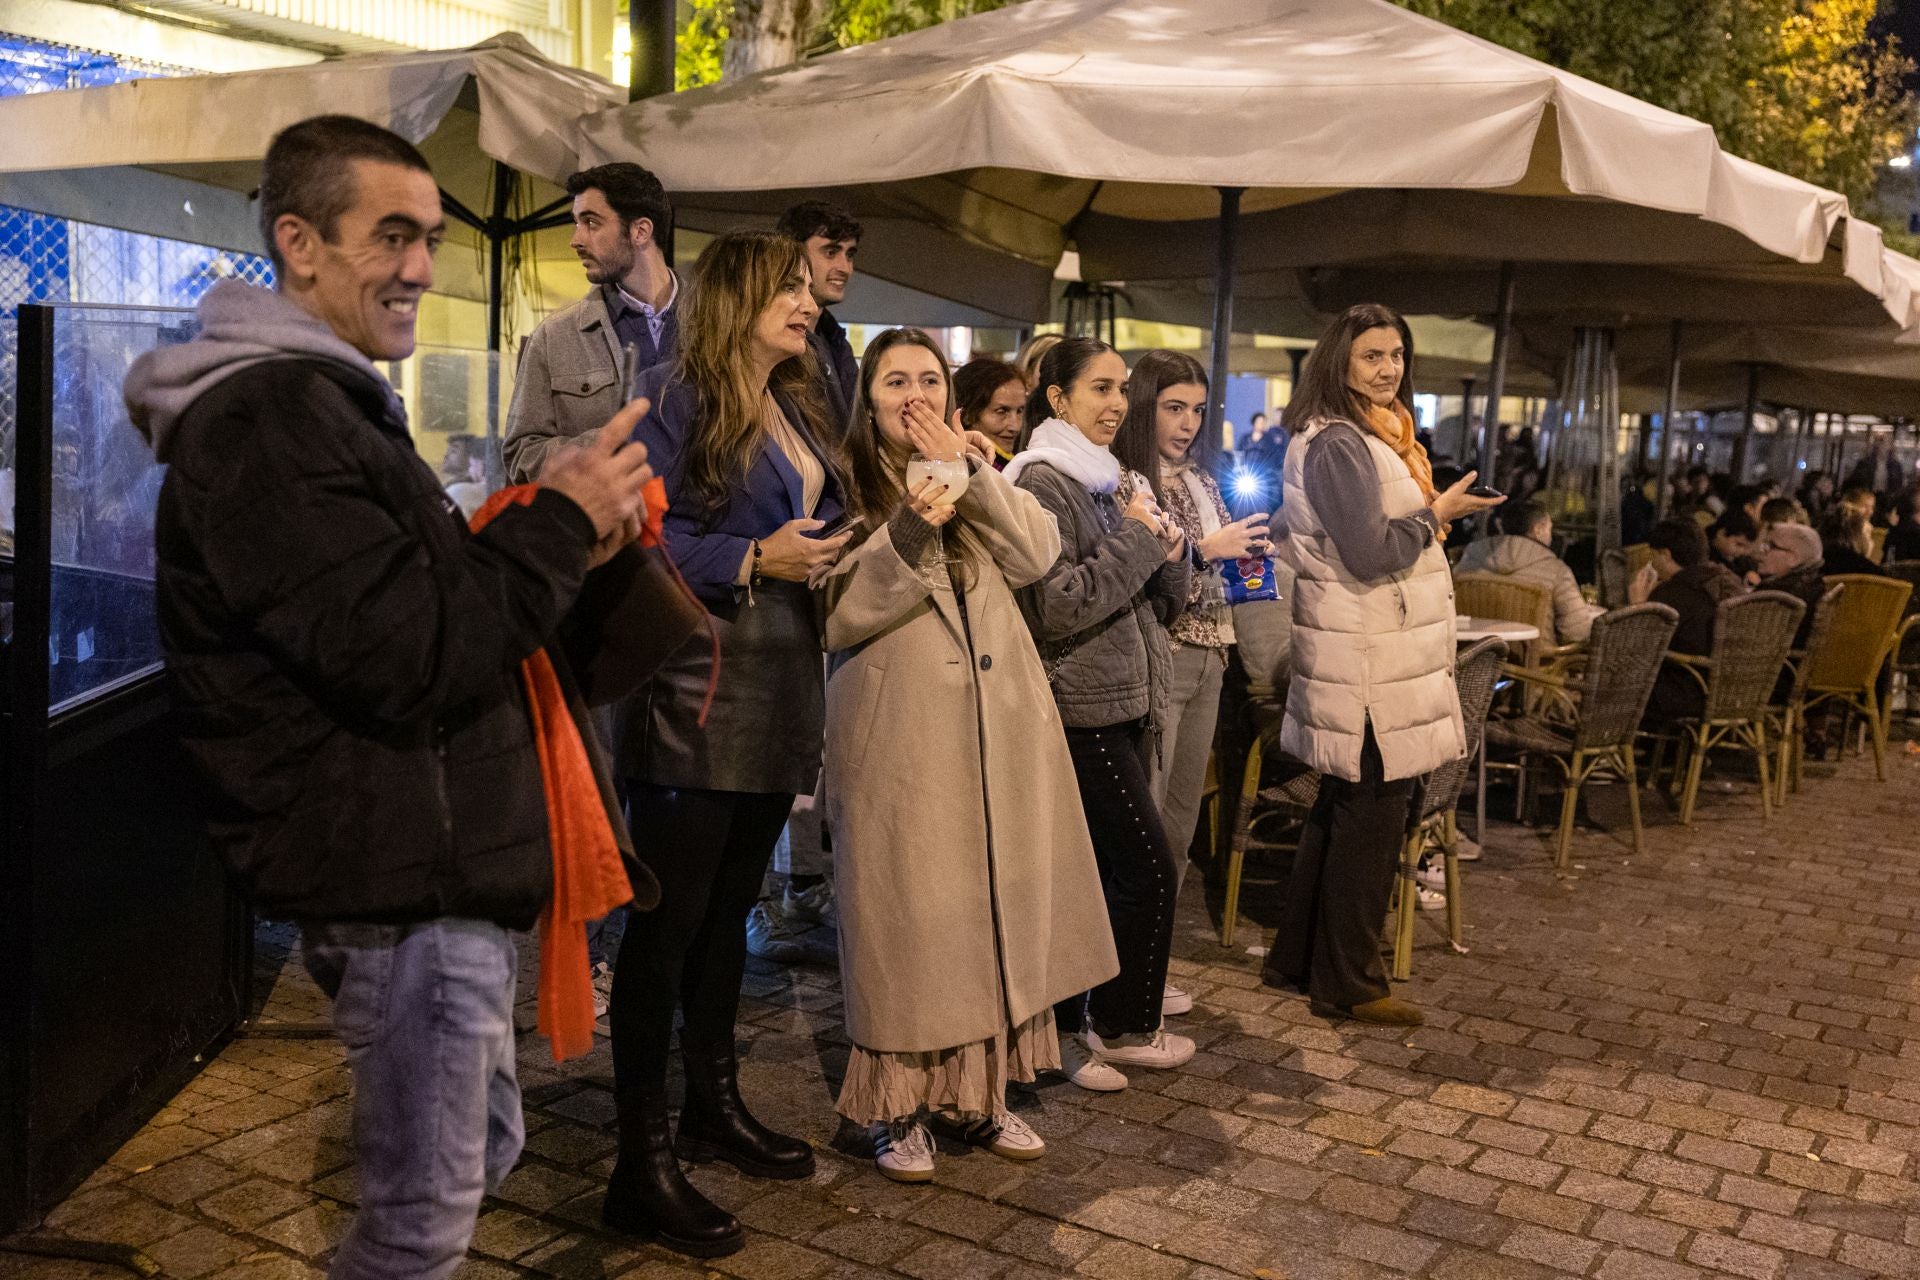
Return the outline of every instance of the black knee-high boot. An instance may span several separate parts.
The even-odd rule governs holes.
[[[813,1150],[807,1143],[772,1131],[752,1117],[739,1093],[735,1045],[731,1039],[708,1044],[690,1043],[682,1036],[682,1051],[687,1084],[686,1101],[681,1113],[676,1148],[681,1156],[698,1164],[718,1159],[749,1175],[773,1179],[799,1179],[812,1175],[815,1165]]]
[[[744,1232],[736,1219],[704,1197],[687,1179],[674,1152],[665,1093],[628,1087],[615,1089],[620,1147],[603,1208],[603,1222],[617,1230],[655,1240],[669,1248],[693,1257],[708,1258],[732,1254],[745,1246]]]

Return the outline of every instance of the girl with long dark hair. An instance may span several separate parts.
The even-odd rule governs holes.
[[[722,658],[714,687],[705,643],[684,648],[623,710],[615,742],[638,854],[662,885],[660,909],[625,934],[611,993],[611,1026],[620,1145],[603,1212],[608,1224],[703,1258],[733,1252],[745,1244],[739,1222],[691,1187],[676,1159],[721,1160],[754,1177],[803,1178],[815,1167],[809,1144],[768,1130],[748,1110],[738,1088],[734,1025],[744,967],[746,922],[795,795],[813,792],[820,767],[825,695],[820,633],[806,579],[836,558],[847,536],[816,536],[842,513],[844,484],[834,455],[820,443],[826,423],[807,340],[814,313],[803,246],[781,235],[740,231],[720,236],[702,252],[690,281],[677,357],[643,375],[635,392],[654,406],[636,433],[668,489],[665,542],[712,617]],[[676,1136],[669,1131],[666,1083],[675,1007],[683,1013],[681,1045],[687,1087]]]
[[[897,1181],[927,1181],[935,1175],[929,1119],[947,1121],[962,1139],[1013,1160],[1037,1159],[1045,1144],[1007,1105],[1007,1085],[1059,1066],[1052,1004],[1110,978],[1118,970],[1090,838],[1073,785],[1073,768],[1037,653],[1013,594],[1054,566],[1060,538],[1047,511],[990,466],[991,441],[956,429],[945,361],[937,345],[918,329],[894,329],[878,335],[865,352],[848,454],[856,543],[821,580],[830,653],[826,750],[846,1024],[853,1046],[837,1106],[842,1116],[872,1129],[880,1172]],[[936,477],[907,481],[915,459],[963,466],[958,490]]]
[[[1165,625],[1185,604],[1190,573],[1187,540],[1158,507],[1147,479],[1136,477],[1122,500],[1123,467],[1109,449],[1125,415],[1127,370],[1117,351],[1091,338],[1071,337],[1053,346],[1041,361],[1029,407],[1030,439],[1004,473],[1055,517],[1062,546],[1054,565],[1021,595],[1066,733],[1080,795],[1092,836],[1120,968],[1118,976],[1055,1007],[1063,1070],[1074,1083],[1100,1092],[1125,1088],[1126,1079],[1113,1064],[1169,1069],[1190,1060],[1195,1044],[1161,1029],[1162,1007],[1178,877],[1148,778],[1167,723],[1171,664]]]
[[[1182,353],[1156,349],[1139,357],[1128,380],[1127,413],[1111,448],[1123,467],[1147,478],[1158,503],[1195,549],[1197,564],[1183,607],[1168,625],[1172,664],[1167,734],[1151,777],[1167,838],[1182,880],[1198,818],[1207,762],[1213,744],[1229,647],[1234,643],[1233,623],[1219,567],[1225,561],[1266,554],[1268,526],[1265,511],[1233,519],[1208,465],[1218,451],[1218,432],[1207,429],[1208,377],[1196,359]],[[1169,985],[1163,1011],[1171,1016],[1191,1010],[1191,996]]]
[[[1309,356],[1286,416],[1294,437],[1286,453],[1280,548],[1295,571],[1293,668],[1280,742],[1282,750],[1322,773],[1323,780],[1296,854],[1286,911],[1266,961],[1266,980],[1305,991],[1318,1015],[1389,1024],[1418,1024],[1419,1009],[1392,996],[1379,956],[1379,934],[1420,776],[1464,754],[1464,729],[1453,679],[1455,647],[1452,583],[1442,547],[1447,524],[1500,501],[1467,496],[1475,472],[1436,494],[1430,460],[1416,438],[1411,385],[1412,337],[1403,319],[1385,307],[1363,304],[1338,316]]]

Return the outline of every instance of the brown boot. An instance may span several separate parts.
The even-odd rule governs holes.
[[[1316,1008],[1312,1011],[1323,1017],[1341,1017],[1372,1024],[1402,1026],[1418,1026],[1424,1024],[1424,1015],[1417,1006],[1393,996],[1387,996],[1347,1008]]]

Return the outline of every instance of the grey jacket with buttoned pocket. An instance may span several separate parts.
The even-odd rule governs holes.
[[[1044,578],[1019,592],[1021,606],[1038,647],[1064,725],[1074,728],[1097,728],[1146,718],[1159,728],[1170,697],[1171,653],[1165,625],[1185,605],[1191,564],[1187,556],[1169,564],[1164,547],[1145,525],[1125,519],[1114,495],[1091,493],[1084,485],[1049,465],[1038,462],[1023,469],[1015,484],[1031,492],[1058,523],[1062,551]]]

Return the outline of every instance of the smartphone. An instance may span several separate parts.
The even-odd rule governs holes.
[[[831,538],[856,527],[863,523],[861,519],[844,513],[841,517],[818,530],[812,532],[808,536],[819,539],[826,539]]]
[[[1480,499],[1503,499],[1507,496],[1504,492],[1485,484],[1476,484],[1465,490],[1466,495],[1472,497]]]

